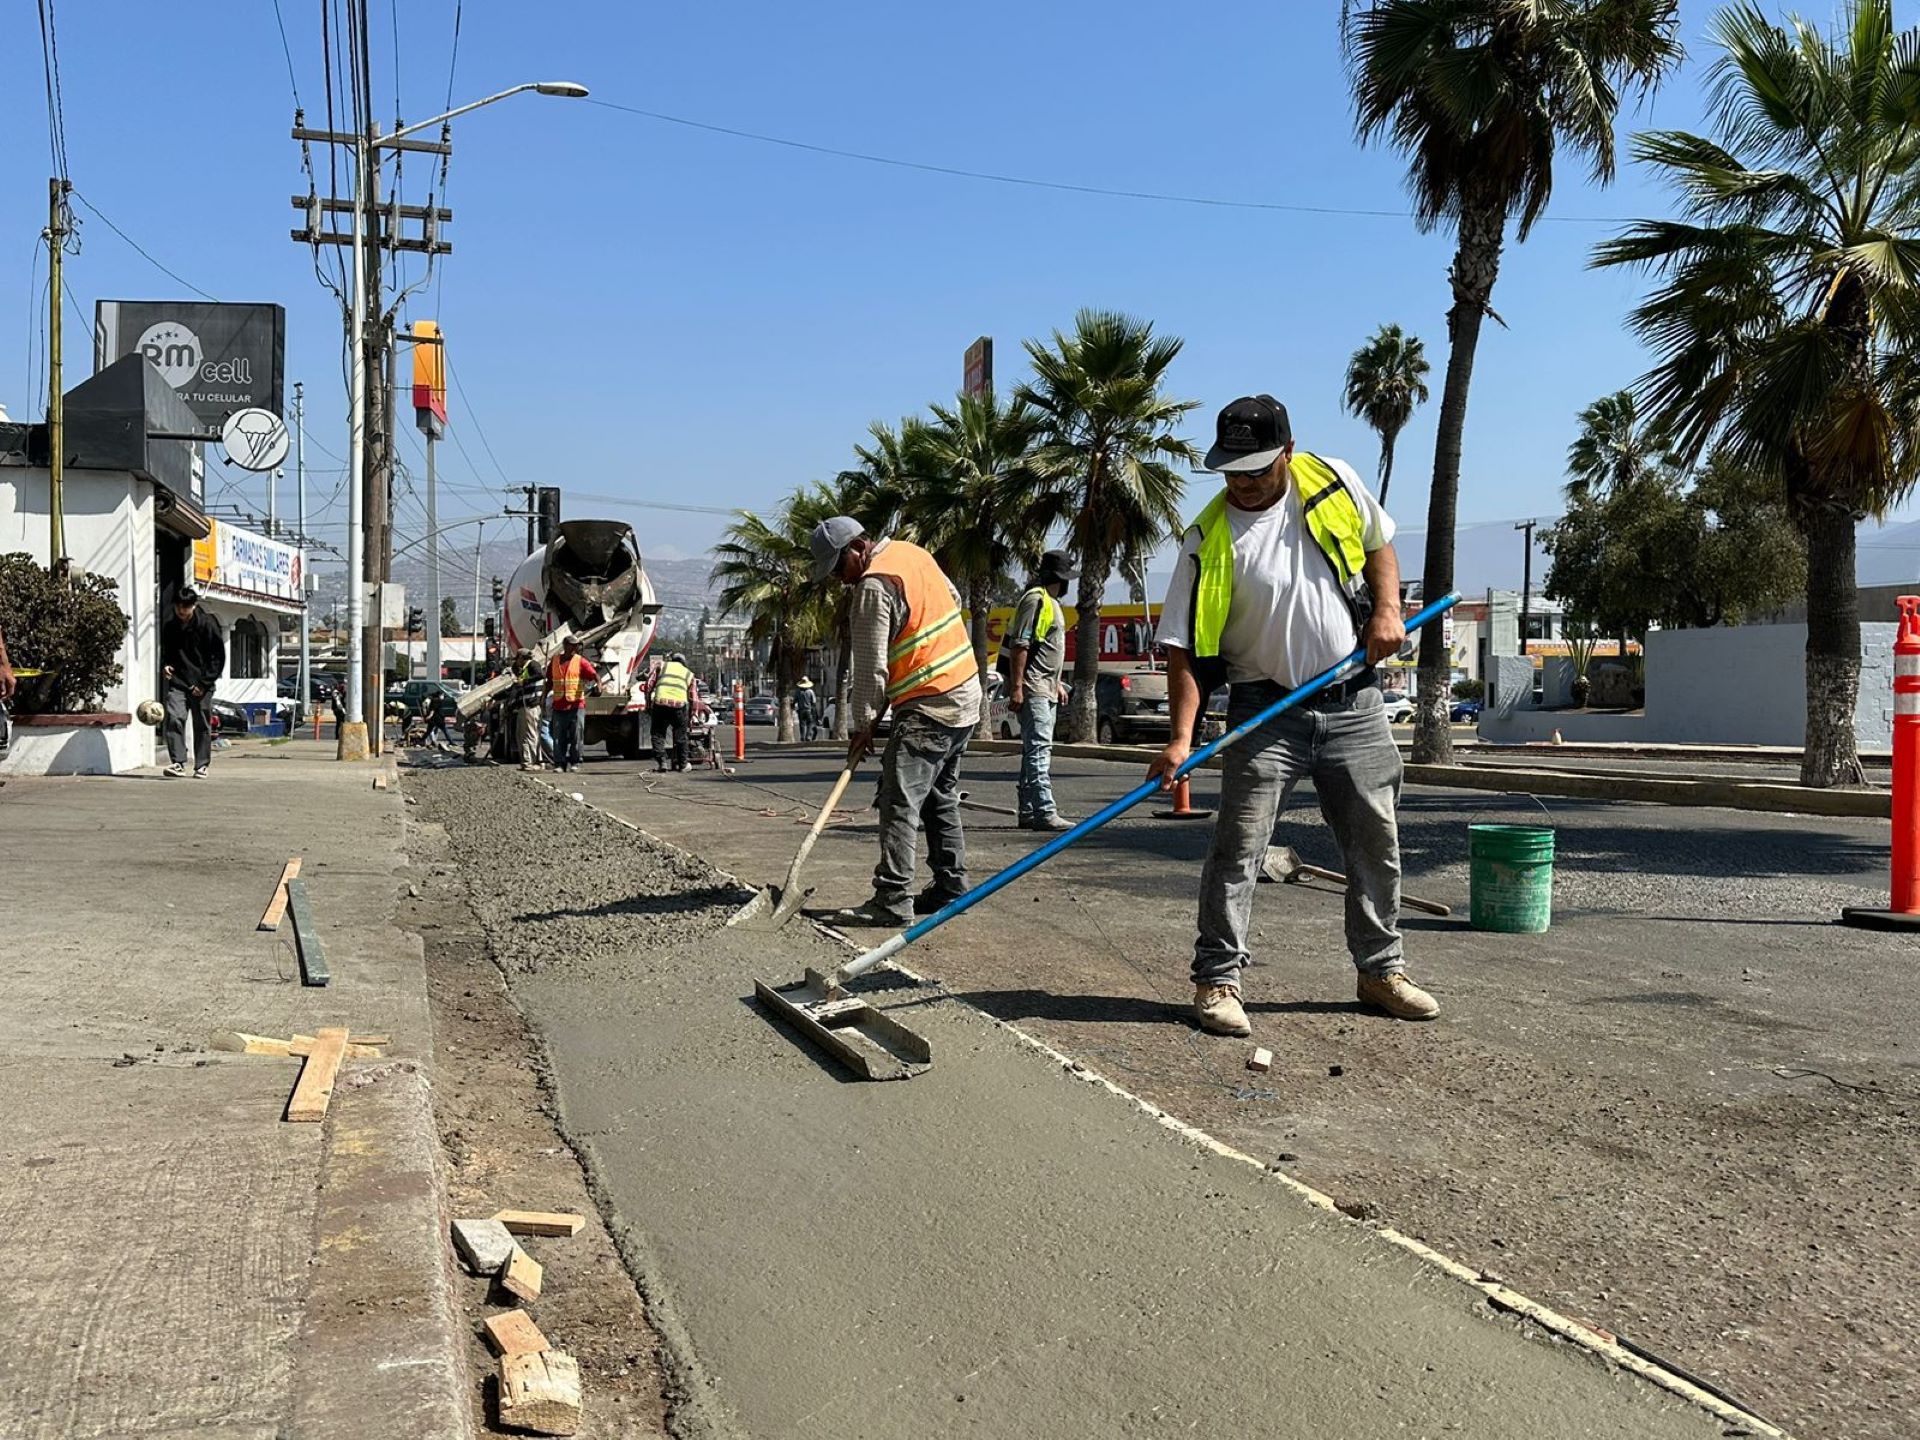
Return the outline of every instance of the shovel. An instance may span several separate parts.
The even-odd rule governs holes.
[[[1303,862],[1291,846],[1268,846],[1261,870],[1267,879],[1277,882],[1295,884],[1309,878],[1318,878],[1342,885],[1347,884],[1347,876],[1335,871]],[[1403,891],[1400,897],[1401,905],[1441,917],[1451,916],[1452,910],[1445,904],[1411,895]]]
[[[875,1035],[877,1020],[896,1031],[904,1028],[843,989],[846,982],[874,969],[914,942],[1048,860],[1129,809],[1162,791],[1162,778],[1148,780],[914,924],[825,975],[809,971],[802,980],[779,988],[756,982],[756,993],[774,1014],[869,1078],[902,1078],[919,1073],[931,1063],[931,1051],[924,1040],[907,1030],[913,1049]],[[1365,664],[1364,648],[1357,648],[1333,666],[1191,754],[1165,782],[1177,781],[1223,750],[1254,733],[1274,717]],[[1405,623],[1410,635],[1459,603],[1460,595],[1453,591],[1421,609]],[[878,1072],[843,1032],[850,1028],[887,1051]]]
[[[726,922],[727,927],[742,926],[758,930],[772,930],[784,926],[813,893],[812,888],[801,890],[799,880],[804,864],[843,796],[854,774],[858,760],[850,760],[840,773],[825,803],[800,845],[782,886],[762,888]],[[865,753],[879,722],[878,716],[848,753],[858,756]]]

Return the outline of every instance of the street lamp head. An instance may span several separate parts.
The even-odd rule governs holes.
[[[533,87],[539,94],[572,98],[586,98],[590,92],[585,85],[572,82],[538,82]]]

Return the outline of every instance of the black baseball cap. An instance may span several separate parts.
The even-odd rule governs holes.
[[[1236,399],[1220,411],[1216,423],[1216,440],[1204,459],[1204,469],[1221,472],[1258,472],[1269,468],[1292,442],[1292,432],[1287,409],[1271,396],[1263,394]]]

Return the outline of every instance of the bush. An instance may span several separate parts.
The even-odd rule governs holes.
[[[1484,681],[1477,679],[1465,679],[1454,682],[1452,689],[1453,698],[1457,700],[1483,701],[1485,689]]]
[[[0,556],[0,623],[14,667],[50,672],[51,698],[36,702],[51,713],[77,713],[98,709],[105,692],[120,681],[124,670],[114,657],[128,631],[128,616],[115,600],[116,583],[106,577],[76,572],[70,583],[63,584],[24,552]]]

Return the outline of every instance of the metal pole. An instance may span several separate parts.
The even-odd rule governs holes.
[[[347,648],[347,714],[350,723],[363,723],[366,705],[365,682],[366,647],[365,462],[366,379],[365,332],[366,310],[364,237],[368,151],[365,135],[355,134],[356,194],[353,212],[350,318],[350,396]]]
[[[266,532],[270,538],[276,534],[277,526],[277,507],[276,503],[277,483],[283,476],[283,471],[277,467],[268,472],[266,484]]]
[[[476,533],[476,544],[474,570],[474,599],[471,630],[469,637],[469,685],[477,683],[479,650],[482,629],[480,613],[480,566],[482,542],[484,530],[482,526]]]
[[[1531,519],[1521,522],[1516,522],[1513,528],[1525,532],[1523,567],[1523,587],[1521,601],[1519,640],[1519,654],[1525,657],[1528,653],[1528,633],[1530,622],[1530,590],[1532,537],[1536,522]]]
[[[433,424],[430,417],[425,431],[427,548],[427,626],[425,664],[427,677],[433,681],[441,678],[442,653],[441,636],[441,584],[438,537],[437,502],[437,485],[435,459],[436,444]]]
[[[70,187],[68,182],[56,176],[49,181],[50,213],[48,236],[50,253],[49,380],[48,420],[49,450],[50,566],[57,575],[65,576],[68,566],[64,528],[64,412],[63,389],[63,268],[65,196]]]
[[[310,700],[311,689],[310,646],[311,619],[308,598],[307,556],[305,552],[306,532],[306,496],[304,474],[304,405],[303,384],[295,382],[294,401],[296,444],[296,508],[301,580],[299,597],[301,602],[299,652],[296,685],[296,716],[304,721]]]

